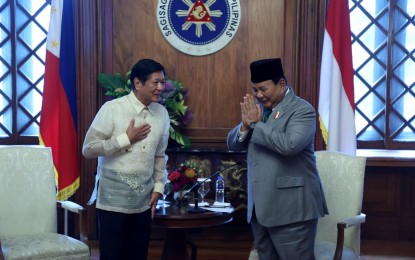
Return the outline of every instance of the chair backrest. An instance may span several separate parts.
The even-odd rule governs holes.
[[[336,243],[337,235],[337,222],[341,221],[347,218],[360,214],[362,209],[363,189],[366,161],[365,157],[347,155],[338,152],[326,151],[316,151],[317,166],[320,176],[326,199],[329,212],[329,215],[319,219],[317,234],[317,240]],[[346,229],[344,245],[350,248],[356,253],[360,254],[360,225]]]
[[[51,148],[36,146],[0,146],[0,238],[13,236],[33,234],[47,232],[56,232],[57,226],[56,197],[56,191],[54,171]]]

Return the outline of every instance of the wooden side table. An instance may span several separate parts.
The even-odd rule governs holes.
[[[208,211],[201,213],[188,213],[186,205],[179,208],[174,205],[171,205],[166,208],[159,208],[155,215],[153,226],[158,227],[166,228],[166,237],[163,250],[162,257],[163,260],[185,260],[189,259],[186,246],[186,229],[193,228],[203,228],[216,226],[225,224],[233,220],[231,213],[227,213]]]

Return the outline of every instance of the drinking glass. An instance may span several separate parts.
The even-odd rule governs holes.
[[[210,185],[209,183],[210,179],[204,182],[202,182],[206,179],[200,178],[199,177],[198,181],[201,182],[199,189],[198,187],[198,192],[201,198],[201,203],[204,203],[204,198],[208,193],[210,189]]]
[[[163,206],[164,208],[166,204],[165,201],[166,197],[169,195],[172,190],[172,185],[170,185],[170,181],[168,179],[164,187],[163,200]]]

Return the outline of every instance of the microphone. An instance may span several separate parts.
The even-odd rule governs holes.
[[[182,198],[188,194],[193,191],[194,193],[195,207],[189,207],[188,212],[191,213],[201,213],[206,211],[207,210],[198,207],[198,191],[197,191],[201,184],[207,181],[212,179],[214,177],[227,170],[236,166],[241,165],[241,163],[242,162],[238,161],[236,163],[224,168],[224,169],[218,171],[206,178],[202,181],[201,182],[197,181],[191,188],[187,190],[181,198]]]

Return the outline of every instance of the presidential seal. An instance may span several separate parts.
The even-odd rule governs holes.
[[[225,47],[232,39],[236,33],[240,23],[241,12],[239,0],[158,0],[157,17],[159,27],[165,39],[176,49],[184,53],[195,56],[201,56],[211,54]]]

